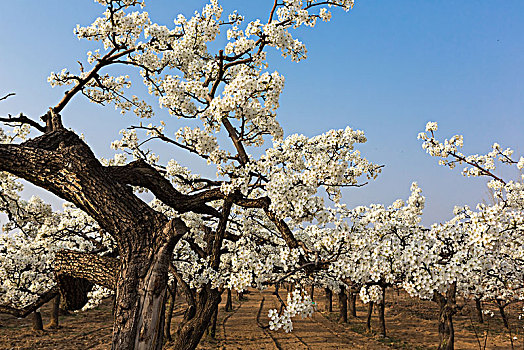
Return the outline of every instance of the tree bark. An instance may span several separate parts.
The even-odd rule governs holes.
[[[32,330],[37,331],[41,331],[43,330],[43,326],[42,317],[40,311],[34,311],[33,314],[33,319]]]
[[[438,350],[454,350],[454,334],[453,315],[457,312],[456,301],[456,281],[449,286],[445,296],[435,291],[434,299],[439,305],[439,343]]]
[[[113,349],[153,349],[158,350],[162,349],[165,315],[165,305],[167,290],[167,274],[174,245],[170,242],[165,242],[165,244],[150,252],[149,257],[139,253],[124,259],[117,285],[116,305],[113,338]]]
[[[347,323],[348,321],[347,306],[347,297],[345,287],[341,287],[341,289],[339,293],[338,292],[339,310],[339,322],[343,323]]]
[[[366,322],[366,329],[369,331],[371,331],[371,323],[373,308],[374,304],[373,301],[369,301],[368,306]]]
[[[328,312],[332,312],[333,311],[332,306],[332,292],[329,288],[325,288],[326,299],[327,301],[326,309]]]
[[[233,310],[232,303],[232,296],[231,289],[228,288],[227,291],[227,295],[225,307],[225,311],[228,312],[232,311]]]

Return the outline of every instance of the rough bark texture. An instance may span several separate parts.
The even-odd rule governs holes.
[[[347,308],[347,297],[345,287],[341,287],[341,289],[339,293],[338,292],[339,310],[339,322],[347,323],[348,319]]]
[[[65,306],[67,310],[80,310],[88,301],[87,294],[95,284],[114,290],[116,286],[116,282],[120,263],[117,258],[104,257],[94,254],[85,253],[76,251],[62,250],[55,255],[55,271],[57,278],[57,282],[60,288],[60,292],[63,297]]]
[[[439,293],[435,292],[434,299],[439,304],[439,350],[454,350],[454,334],[453,315],[457,312],[456,299],[456,283],[453,283],[448,289],[445,296]]]
[[[106,288],[114,290],[115,289],[119,266],[120,264],[118,259],[110,257],[105,257],[94,254],[84,253],[76,251],[62,250],[55,255],[55,273],[58,275],[66,275],[72,277],[84,279],[88,280]]]

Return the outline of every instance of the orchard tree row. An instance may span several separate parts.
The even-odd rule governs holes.
[[[0,210],[8,217],[0,237],[0,310],[23,318],[59,295],[65,308],[74,311],[94,305],[107,295],[114,293],[113,349],[161,349],[166,319],[165,304],[179,289],[189,305],[173,337],[175,349],[194,349],[214,317],[224,291],[274,287],[278,290],[286,282],[297,286],[280,308],[269,312],[270,328],[292,330],[292,317],[308,315],[315,310],[305,289],[312,286],[338,293],[349,289],[358,293],[364,302],[378,303],[383,316],[386,287],[402,287],[412,296],[434,300],[440,307],[441,349],[453,349],[453,316],[460,308],[456,296],[481,300],[499,300],[505,303],[522,297],[523,231],[524,188],[522,180],[505,180],[496,175],[496,162],[522,170],[524,161],[496,144],[486,156],[461,154],[462,136],[455,136],[442,143],[435,138],[437,123],[429,123],[419,136],[427,152],[451,168],[462,164],[465,176],[487,176],[495,199],[492,205],[456,209],[453,220],[424,229],[419,222],[425,202],[419,187],[413,183],[408,201],[398,200],[391,205],[348,208],[341,203],[341,188],[362,186],[379,175],[382,166],[365,159],[356,147],[367,140],[361,130],[332,130],[311,138],[295,134],[285,137],[276,115],[285,78],[269,66],[267,51],[271,47],[296,62],[306,58],[306,46],[293,36],[297,28],[331,20],[331,10],[350,10],[354,1],[275,1],[264,20],[247,21],[240,13],[224,14],[221,6],[214,0],[190,18],[178,15],[172,28],[154,23],[137,0],[97,0],[106,10],[90,25],[75,28],[77,37],[101,43],[99,49],[89,52],[76,73],[68,69],[49,75],[50,85],[67,88],[62,99],[38,120],[24,115],[0,117],[5,126],[0,131]],[[110,146],[116,151],[113,159],[98,159],[80,133],[66,128],[70,117],[62,112],[78,93],[101,106],[111,104],[129,117],[129,125]],[[195,173],[164,151],[170,146],[202,158],[217,174],[210,179]],[[23,179],[64,199],[64,210],[56,211],[37,197],[22,200]],[[112,75],[125,69],[140,73],[149,97],[132,95],[130,75]],[[214,52],[217,39],[227,44]],[[148,103],[158,98],[159,112]],[[146,202],[143,192],[147,192],[155,199]]]

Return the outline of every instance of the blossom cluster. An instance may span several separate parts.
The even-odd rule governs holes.
[[[292,318],[298,315],[302,318],[309,317],[311,316],[314,310],[314,304],[312,301],[310,296],[303,290],[295,289],[292,293],[288,294],[286,306],[285,307],[280,314],[274,309],[269,310],[268,317],[270,318],[269,325],[271,330],[276,330],[283,328],[286,333],[292,331],[293,327]]]

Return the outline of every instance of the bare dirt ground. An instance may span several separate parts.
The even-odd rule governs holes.
[[[438,343],[437,312],[435,303],[410,298],[403,293],[389,292],[386,307],[387,338],[381,338],[372,332],[366,332],[365,325],[366,306],[357,302],[357,319],[350,318],[347,324],[337,323],[337,312],[329,313],[324,311],[326,303],[322,292],[315,296],[318,311],[311,318],[299,319],[294,322],[294,331],[290,333],[269,331],[267,314],[269,309],[278,307],[277,300],[270,291],[251,291],[241,302],[233,296],[233,312],[224,312],[224,300],[219,309],[216,339],[205,336],[199,346],[201,350],[220,349],[245,349],[250,350],[273,349],[379,349],[436,349]],[[111,338],[111,302],[107,301],[94,310],[60,317],[61,328],[57,330],[49,329],[36,333],[31,330],[31,318],[19,319],[6,315],[0,315],[0,349],[109,349]],[[512,349],[510,338],[516,336],[513,349],[524,349],[523,321],[518,320],[520,304],[508,307],[509,321],[512,331],[511,336],[503,327],[500,317],[493,306],[486,306],[495,312],[493,319],[486,315],[486,322],[482,325],[478,323],[473,309],[469,304],[455,319],[456,338],[455,349]],[[184,305],[180,297],[175,306],[175,316],[173,320],[173,332],[184,311]],[[41,309],[45,324],[49,319],[49,305]],[[378,329],[377,314],[373,314],[373,328]],[[335,296],[333,310],[338,311]],[[170,344],[166,344],[166,349],[173,349]]]

